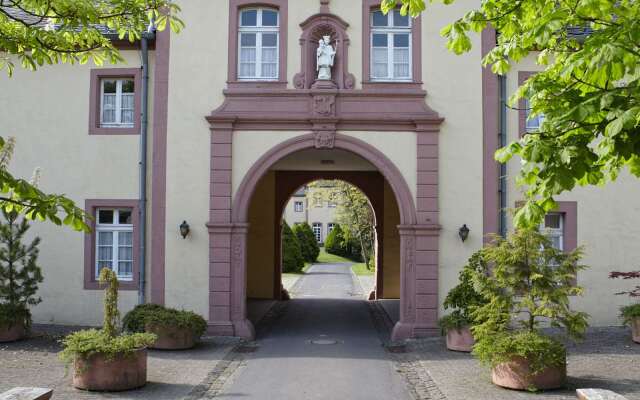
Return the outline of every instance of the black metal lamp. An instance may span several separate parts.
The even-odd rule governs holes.
[[[468,237],[470,230],[465,223],[463,226],[459,228],[459,232],[458,232],[461,239],[464,243]]]
[[[184,240],[188,236],[190,232],[190,228],[189,224],[185,221],[183,221],[181,225],[179,227],[180,233]]]

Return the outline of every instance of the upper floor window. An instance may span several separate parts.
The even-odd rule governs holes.
[[[117,275],[119,280],[129,281],[133,280],[133,209],[118,209],[100,208],[97,210],[95,231],[96,237],[95,275],[97,279],[102,268],[111,268]]]
[[[528,133],[535,132],[539,131],[545,119],[545,114],[540,113],[532,117],[532,110],[529,101],[525,99],[525,119],[526,117],[525,124],[525,132]]]
[[[100,127],[126,128],[133,128],[135,120],[135,84],[133,79],[100,79],[101,92]]]
[[[238,31],[239,37],[238,80],[277,80],[279,75],[279,16],[278,11],[264,8],[241,9]]]
[[[377,10],[371,13],[370,24],[371,67],[371,80],[376,81],[412,81],[412,33],[411,20],[408,15],[402,16],[399,10],[392,10],[385,16],[381,11]]]
[[[564,217],[563,213],[550,213],[545,216],[544,221],[541,226],[541,230],[549,239],[553,247],[561,251],[564,251]]]
[[[304,208],[303,203],[302,201],[295,201],[294,204],[294,211],[297,212],[303,212]]]

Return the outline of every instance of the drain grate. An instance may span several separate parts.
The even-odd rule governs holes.
[[[338,344],[338,341],[337,340],[325,339],[317,339],[315,340],[310,340],[309,343],[316,345],[334,345]]]
[[[234,352],[239,353],[253,353],[257,351],[259,347],[260,346],[251,346],[247,345],[249,346],[240,346],[234,349]]]
[[[396,354],[403,353],[407,353],[407,349],[406,345],[388,345],[390,346],[386,346],[386,350],[390,353],[394,353]]]

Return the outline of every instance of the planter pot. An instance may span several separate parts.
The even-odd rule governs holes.
[[[538,390],[544,390],[561,388],[565,386],[567,374],[566,371],[566,363],[561,366],[551,366],[534,375],[530,375],[530,364],[527,359],[520,357],[514,357],[511,361],[500,364],[492,369],[492,382],[499,386],[511,389],[522,390],[529,390],[534,388]]]
[[[4,325],[0,325],[0,342],[10,342],[19,340],[23,339],[26,335],[26,330],[24,325],[24,321],[20,321],[8,326]]]
[[[189,329],[166,325],[159,325],[149,324],[145,326],[145,331],[157,335],[157,340],[149,348],[164,350],[175,350],[188,349],[194,347],[197,339],[196,335]]]
[[[449,350],[464,352],[471,352],[475,341],[472,335],[469,327],[463,327],[459,329],[451,329],[447,330],[446,341],[446,345]]]
[[[123,354],[117,355],[113,358],[109,359],[103,354],[94,354],[86,358],[78,358],[74,361],[73,386],[79,389],[94,391],[122,391],[134,389],[144,386],[147,381],[147,353],[146,349],[140,349],[128,355]]]
[[[632,340],[637,343],[640,343],[640,317],[637,317],[632,320],[631,326],[632,332]]]

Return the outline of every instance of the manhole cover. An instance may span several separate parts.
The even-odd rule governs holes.
[[[320,345],[333,345],[338,344],[338,341],[329,339],[317,339],[315,340],[311,340],[310,342],[311,344]]]

